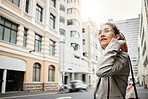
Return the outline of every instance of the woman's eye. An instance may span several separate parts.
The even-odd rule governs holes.
[[[109,30],[106,30],[106,32],[109,32]]]

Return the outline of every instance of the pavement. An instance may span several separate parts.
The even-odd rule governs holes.
[[[148,88],[146,89],[143,87],[136,87],[137,89],[137,91],[139,99],[148,99]],[[130,91],[129,94],[130,92],[129,97],[135,97],[135,94],[133,86],[129,91]]]

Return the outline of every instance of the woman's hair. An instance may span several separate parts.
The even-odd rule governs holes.
[[[123,33],[120,32],[120,31],[114,23],[106,23],[101,26],[106,25],[107,25],[111,26],[114,31],[115,35],[120,34],[120,36],[119,40],[125,40],[125,35],[124,37]]]

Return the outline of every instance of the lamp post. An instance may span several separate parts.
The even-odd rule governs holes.
[[[64,89],[64,82],[65,78],[64,80],[65,76],[64,65],[64,49],[65,39],[62,39],[64,40],[59,42],[63,43],[63,76],[62,74],[63,80],[63,91]]]

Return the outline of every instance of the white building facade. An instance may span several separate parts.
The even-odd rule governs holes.
[[[72,80],[81,80],[87,83],[88,83],[87,79],[88,75],[88,63],[85,57],[84,58],[82,54],[83,52],[82,42],[81,25],[81,9],[80,11],[81,1],[79,0],[60,0],[59,6],[60,8],[59,12],[60,12],[59,20],[60,20],[59,24],[59,28],[60,42],[59,41],[60,49],[60,56],[59,79],[59,83],[62,84],[64,83],[66,85]]]
[[[98,32],[98,29],[96,23],[94,22],[90,19],[86,22],[83,22],[82,25],[82,36],[83,52],[83,56],[87,58],[88,62],[88,69],[90,73],[88,76],[88,79],[89,83],[88,83],[90,87],[95,88],[97,76],[96,78],[96,70],[98,62],[99,52],[99,44],[97,36]]]
[[[58,90],[58,81],[59,61],[59,32],[58,34],[59,26],[59,4],[58,0],[0,0],[0,93],[4,93],[8,91],[39,91],[54,90]]]
[[[138,81],[137,77],[138,79],[138,39],[140,20],[140,15],[136,18],[129,19],[118,21],[108,20],[111,22],[115,23],[119,29],[125,36],[128,48],[128,52],[130,56],[133,70],[134,75],[136,82]],[[129,82],[132,82],[132,79],[130,75],[129,80]]]
[[[148,84],[148,12],[147,14],[148,10],[148,4],[147,0],[142,0],[141,14],[140,27],[140,31],[138,39],[138,78],[140,85],[144,85],[145,88],[147,88]]]

